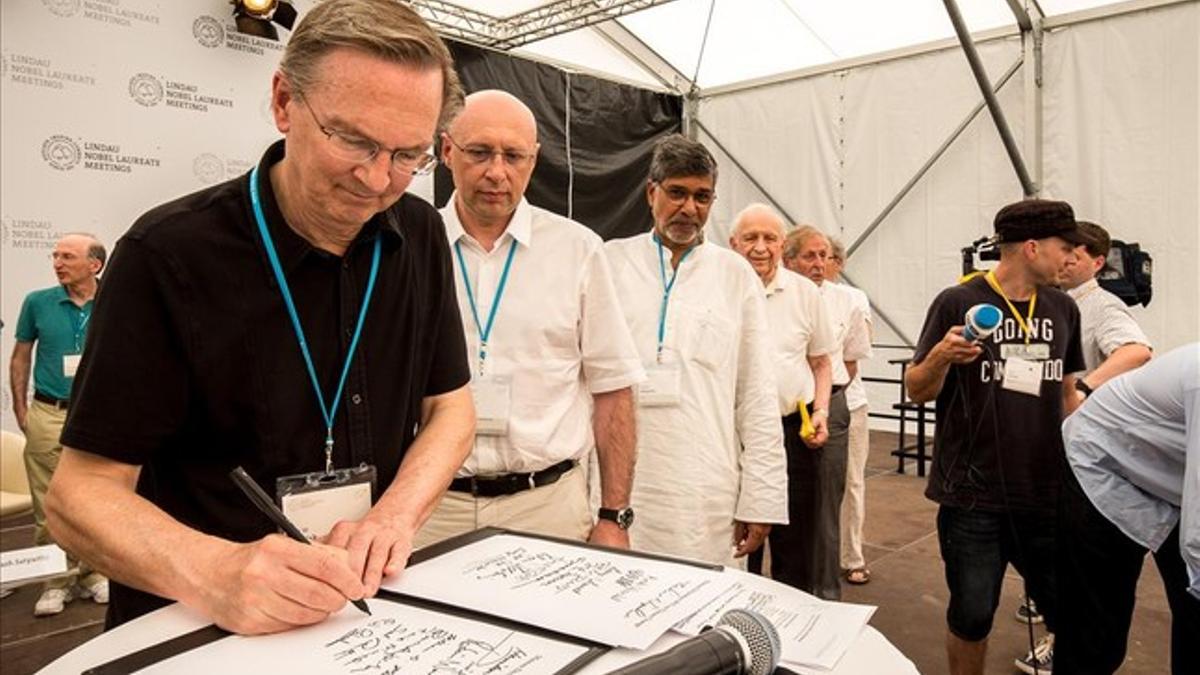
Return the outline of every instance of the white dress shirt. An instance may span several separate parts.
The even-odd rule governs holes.
[[[853,295],[846,286],[827,281],[818,286],[829,310],[837,349],[829,355],[833,362],[833,386],[847,386],[851,380],[844,361],[855,361],[870,358],[871,354],[870,336],[866,317],[857,305]]]
[[[583,225],[521,201],[503,235],[488,253],[463,229],[452,199],[441,211],[451,248],[459,242],[481,321],[486,324],[510,247],[518,245],[489,339],[486,373],[511,377],[511,401],[507,435],[477,435],[472,452],[457,475],[464,476],[538,471],[566,459],[582,460],[593,448],[592,395],[632,386],[646,377],[621,313],[601,238]],[[452,251],[457,294],[473,376],[478,377],[480,337],[472,313],[457,255]]]
[[[1080,309],[1083,353],[1086,366],[1085,375],[1094,370],[1116,350],[1128,344],[1140,344],[1151,347],[1149,340],[1132,316],[1127,305],[1115,295],[1099,286],[1098,281],[1094,278],[1068,291]]]
[[[638,459],[631,501],[638,517],[630,533],[633,548],[678,555],[734,566],[743,564],[732,557],[734,520],[758,523],[787,523],[786,465],[762,283],[742,256],[710,243],[702,243],[681,262],[669,300],[665,322],[664,361],[679,364],[681,397],[677,406],[638,407]],[[663,294],[659,248],[649,232],[605,244],[624,313],[644,365],[655,364],[659,319]],[[671,276],[670,251],[664,248],[666,274]]]
[[[772,339],[774,372],[777,380],[780,417],[797,412],[798,403],[811,403],[815,396],[815,381],[807,358],[831,354],[837,348],[828,311],[816,283],[781,266],[765,289],[767,316]]]
[[[867,324],[868,332],[868,354],[856,360],[865,360],[873,355],[870,349],[869,344],[872,333],[871,328],[873,321],[869,298],[861,289],[846,284],[838,283],[838,287],[848,292],[854,303],[860,310]],[[867,405],[869,402],[864,384],[862,380],[862,369],[861,364],[858,371],[846,389],[846,396],[848,409],[855,410]]]
[[[1157,551],[1178,523],[1180,552],[1189,574],[1189,593],[1200,599],[1200,343],[1191,343],[1150,361],[1147,365],[1114,378],[1088,397],[1081,408],[1065,420],[1062,428],[1067,459],[1084,492],[1096,509],[1132,540],[1146,548]]]

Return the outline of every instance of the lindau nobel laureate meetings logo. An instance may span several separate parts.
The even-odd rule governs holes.
[[[193,162],[193,173],[200,181],[206,184],[211,184],[223,179],[225,176],[225,164],[217,155],[210,153],[202,153],[195,158]]]
[[[81,158],[81,151],[79,145],[72,139],[63,135],[52,135],[43,142],[42,149],[43,159],[52,167],[58,170],[65,171],[73,169],[79,162]]]
[[[81,7],[81,0],[43,0],[44,6],[52,13],[61,17],[70,17],[76,15],[79,11]]]
[[[157,106],[164,98],[164,88],[158,78],[146,73],[137,73],[129,81],[129,93],[132,99],[141,105],[148,107]]]
[[[223,44],[225,37],[225,32],[223,27],[219,20],[211,16],[206,15],[202,15],[194,20],[192,28],[193,35],[202,46],[209,48],[216,48]]]

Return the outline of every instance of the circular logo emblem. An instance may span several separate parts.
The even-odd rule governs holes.
[[[63,135],[53,135],[46,139],[42,147],[42,157],[54,169],[65,171],[73,169],[79,162],[81,158],[81,152],[78,144],[72,139]]]
[[[6,54],[0,54],[0,78],[6,77],[8,72],[8,59]]]
[[[193,22],[192,32],[197,41],[206,48],[215,48],[221,45],[224,40],[224,28],[218,20],[210,16],[202,15]]]
[[[7,246],[10,238],[10,220],[8,217],[0,218],[0,246]]]
[[[79,12],[81,5],[81,0],[43,0],[44,6],[52,13],[61,17],[71,17]]]
[[[162,101],[164,93],[163,84],[155,77],[146,73],[138,73],[129,80],[129,93],[132,99],[141,105],[149,107],[154,106]]]
[[[223,179],[225,175],[225,169],[224,164],[220,158],[211,153],[204,153],[197,156],[193,162],[193,172],[197,179],[206,184],[211,184]]]

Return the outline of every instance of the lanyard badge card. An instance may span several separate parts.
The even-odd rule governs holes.
[[[665,268],[666,264],[661,240],[655,234],[654,239],[657,246],[663,290],[658,320],[657,339],[654,362],[646,366],[647,379],[639,385],[637,401],[640,407],[670,407],[679,405],[681,388],[681,366],[673,352],[665,348],[666,320],[670,296],[677,280],[679,268],[695,248],[686,250],[681,257],[678,265],[668,281]]]
[[[319,539],[327,535],[339,521],[354,521],[364,518],[374,502],[377,482],[375,467],[364,463],[356,467],[334,470],[330,472],[314,472],[284,476],[275,479],[277,500],[283,513],[310,540]]]
[[[1032,334],[1032,325],[1037,298],[1036,288],[1031,296],[1026,317],[1022,317],[999,283],[993,271],[989,271],[985,276],[987,282],[991,287],[1005,302],[1025,337],[1024,344],[1019,346],[1001,345],[1001,355],[1004,360],[1004,374],[1002,384],[1003,389],[1033,396],[1040,396],[1043,369],[1041,360],[1036,360],[1037,356],[1049,357],[1049,344],[1031,344]]]
[[[375,467],[364,463],[354,468],[335,470],[333,462],[334,440],[334,418],[343,393],[353,357],[358,346],[380,267],[381,241],[377,234],[374,242],[371,266],[355,330],[349,346],[331,405],[327,406],[294,301],[263,214],[258,188],[258,168],[254,167],[250,177],[250,195],[257,226],[273,273],[292,324],[326,429],[324,444],[325,470],[279,477],[276,481],[277,498],[285,515],[310,539],[324,537],[338,521],[358,520],[365,516],[373,502],[376,479]]]
[[[503,296],[517,247],[517,241],[512,238],[486,324],[481,324],[474,292],[472,288],[460,242],[456,240],[454,247],[473,320],[480,338],[477,371],[471,382],[471,391],[476,412],[476,434],[484,436],[503,436],[507,434],[511,407],[511,379],[508,375],[493,374],[488,363],[488,352],[489,342],[500,302]]]

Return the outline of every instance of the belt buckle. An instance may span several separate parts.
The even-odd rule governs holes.
[[[533,490],[536,489],[537,485],[535,481],[535,477],[536,473],[531,471],[528,475],[529,490]]]
[[[472,475],[469,480],[470,484],[470,491],[473,497],[478,497],[478,481],[476,476]]]

